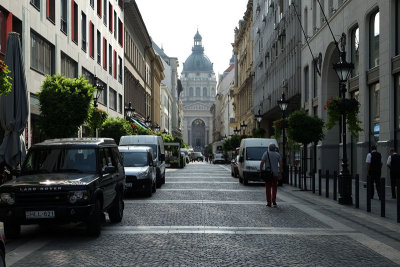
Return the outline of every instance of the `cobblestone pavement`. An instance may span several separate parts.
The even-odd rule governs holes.
[[[168,169],[166,183],[150,198],[131,196],[125,199],[125,211],[123,221],[117,224],[104,223],[102,235],[98,238],[86,237],[83,225],[73,225],[46,227],[24,226],[21,239],[7,241],[7,266],[206,266],[400,266],[400,226],[382,219],[369,215],[363,216],[345,208],[335,206],[323,199],[304,194],[288,186],[280,187],[278,194],[278,208],[266,208],[264,187],[259,183],[252,183],[248,186],[239,184],[238,179],[231,177],[229,165],[213,165],[206,163],[190,163],[185,169]]]

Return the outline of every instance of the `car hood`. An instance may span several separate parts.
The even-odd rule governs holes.
[[[148,171],[149,170],[149,166],[144,166],[146,167],[127,167],[123,168],[125,169],[125,174],[128,175],[136,175],[144,173]]]
[[[44,174],[24,175],[17,178],[4,184],[5,185],[19,186],[20,185],[42,185],[46,186],[57,185],[62,185],[66,186],[71,185],[86,185],[94,180],[99,177],[95,174],[69,173],[51,173],[49,174]]]

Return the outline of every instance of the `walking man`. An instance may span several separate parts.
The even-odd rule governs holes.
[[[368,178],[366,179],[370,179],[370,184],[369,188],[366,189],[369,190],[369,195],[371,199],[374,197],[374,182],[375,184],[379,199],[381,199],[380,181],[381,175],[381,170],[383,163],[383,159],[380,153],[376,151],[376,146],[372,144],[371,148],[371,152],[367,154],[366,163]]]
[[[392,198],[395,199],[396,197],[396,185],[397,179],[400,179],[400,155],[399,155],[396,153],[394,148],[391,148],[390,150],[390,154],[387,161],[387,165],[390,169],[391,190],[392,194]]]
[[[280,154],[276,151],[276,147],[274,144],[270,144],[268,149],[263,155],[261,159],[260,168],[261,173],[264,169],[265,164],[265,168],[270,167],[273,174],[273,181],[265,182],[266,190],[267,206],[271,208],[271,201],[274,207],[278,206],[277,205],[276,200],[278,179],[281,179],[281,175],[283,166]],[[271,189],[272,191],[272,197],[271,194]]]

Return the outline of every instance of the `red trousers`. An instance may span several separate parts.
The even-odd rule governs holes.
[[[266,193],[267,203],[270,204],[271,204],[271,190],[272,192],[272,202],[276,202],[277,187],[278,177],[274,177],[272,181],[273,182],[267,182],[265,183],[266,189]]]

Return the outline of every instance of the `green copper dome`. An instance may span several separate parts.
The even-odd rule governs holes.
[[[183,72],[213,72],[213,65],[209,59],[204,53],[204,48],[202,45],[202,38],[198,31],[194,37],[194,45],[192,49],[192,53],[186,60],[183,66]]]

